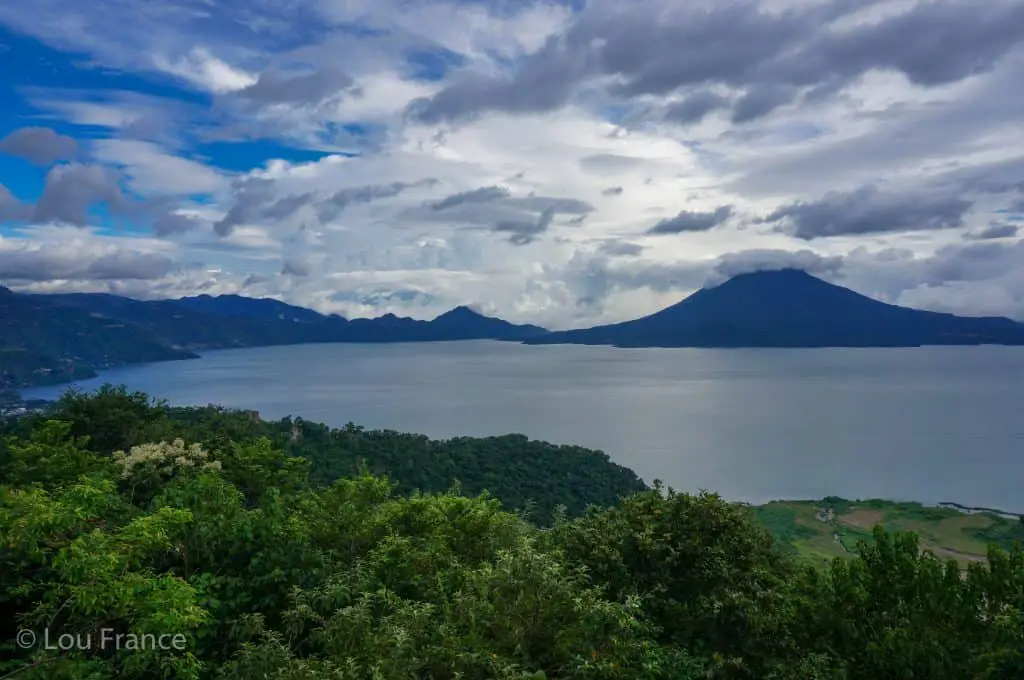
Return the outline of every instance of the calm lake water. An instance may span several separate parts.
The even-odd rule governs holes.
[[[1024,513],[1024,349],[997,347],[899,349],[747,350],[634,349],[574,346],[532,346],[486,341],[382,345],[308,345],[209,352],[200,359],[116,369],[78,385],[88,390],[105,382],[122,383],[178,405],[216,404],[256,410],[273,420],[290,414],[339,426],[351,421],[364,426],[422,433],[437,438],[519,432],[534,438],[601,449],[648,481],[658,478],[680,490],[713,489],[729,499],[762,502],[776,498],[877,497],[934,502],[951,501]],[[25,396],[52,398],[65,388],[26,390]]]

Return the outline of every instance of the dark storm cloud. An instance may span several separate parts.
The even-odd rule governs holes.
[[[351,91],[354,86],[354,81],[347,73],[335,68],[327,68],[309,73],[297,74],[290,74],[273,69],[263,72],[255,83],[237,92],[236,96],[263,104],[286,103],[304,105],[313,105],[318,104],[344,91]]]
[[[754,2],[722,3],[711,9],[696,7],[665,13],[663,3],[630,3],[624,6],[600,5],[584,11],[564,36],[553,38],[509,77],[466,76],[410,108],[410,113],[426,123],[462,119],[484,111],[527,112],[551,110],[566,104],[581,84],[593,77],[614,76],[611,94],[624,98],[668,94],[684,88],[701,88],[714,83],[745,93],[733,116],[748,121],[792,100],[800,91],[834,93],[870,70],[900,71],[914,84],[925,86],[948,84],[991,69],[1010,49],[1024,41],[1024,4],[1014,0],[991,0],[985,3],[951,0],[918,3],[903,12],[871,21],[849,21],[841,28],[828,28],[829,23],[848,17],[871,2],[856,0],[838,1],[780,11],[764,11]]]
[[[395,182],[384,185],[368,185],[340,190],[327,199],[316,206],[317,214],[321,223],[329,222],[335,219],[351,205],[364,204],[383,199],[392,198],[408,190],[426,186],[433,186],[439,183],[437,179],[425,179],[413,183]]]
[[[500,200],[510,196],[509,190],[503,187],[495,186],[489,186],[454,194],[432,204],[432,208],[437,211],[445,210],[459,206],[468,203],[485,203]]]
[[[78,144],[73,138],[59,134],[50,128],[40,127],[26,127],[14,131],[0,140],[0,152],[20,157],[40,166],[48,166],[58,161],[70,161],[76,158],[78,151]]]
[[[508,220],[499,222],[494,225],[493,231],[501,233],[510,233],[509,240],[513,245],[524,245],[533,241],[541,234],[548,230],[555,215],[555,210],[549,207],[543,211],[536,220]]]
[[[92,280],[153,280],[166,276],[174,267],[174,262],[165,255],[124,250],[101,254],[89,253],[78,253],[57,248],[52,249],[41,248],[37,249],[0,249],[0,279],[38,282],[57,280],[85,281]]]
[[[614,196],[621,196],[625,190],[620,186],[615,187],[610,187],[605,189],[601,192],[603,196],[613,197]]]
[[[646,231],[647,234],[660,235],[707,231],[727,221],[733,215],[733,208],[729,206],[722,206],[713,211],[705,212],[682,211],[675,216],[661,221]]]
[[[996,223],[994,222],[983,229],[965,234],[964,238],[968,240],[991,240],[1016,237],[1020,228],[1016,225],[1005,223]]]
[[[119,174],[110,168],[99,166],[74,163],[54,167],[47,173],[42,194],[32,210],[31,220],[38,222],[60,222],[84,227],[88,222],[90,209],[99,204],[105,204],[112,213],[120,213],[126,208],[127,202],[121,191]]]
[[[823,237],[944,229],[964,226],[964,214],[972,207],[972,202],[962,198],[940,194],[911,194],[885,193],[872,186],[867,186],[851,192],[830,192],[817,201],[791,203],[780,208],[762,221],[770,223],[784,223],[778,229],[797,238],[808,240]]]

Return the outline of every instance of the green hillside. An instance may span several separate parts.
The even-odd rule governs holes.
[[[196,355],[169,347],[144,328],[88,313],[79,309],[55,307],[39,296],[18,295],[0,286],[0,372],[0,388],[14,388],[31,385],[54,384],[95,375],[95,370],[120,364],[190,358]]]
[[[873,542],[872,531],[877,524],[892,532],[913,532],[919,537],[921,549],[930,551],[938,557],[957,561],[961,566],[986,560],[990,543],[1009,550],[1015,542],[1024,542],[1024,521],[1004,517],[991,512],[968,514],[952,508],[922,506],[918,503],[901,503],[883,500],[851,501],[834,497],[816,501],[778,501],[751,508],[755,516],[773,535],[781,545],[795,554],[821,564],[838,557],[849,557],[857,554],[859,541]]]

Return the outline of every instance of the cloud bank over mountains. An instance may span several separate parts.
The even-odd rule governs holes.
[[[1024,90],[1024,0],[693,0],[471,0],[296,0],[287,4],[265,0],[113,0],[99,4],[41,0],[0,7],[0,94],[12,109],[0,121],[0,284],[31,291],[108,291],[144,297],[226,293],[266,296],[345,315],[396,313],[422,318],[475,299],[512,320],[562,328],[633,319],[725,277],[761,268],[795,266],[886,301],[966,314],[1002,314],[1024,319]]]

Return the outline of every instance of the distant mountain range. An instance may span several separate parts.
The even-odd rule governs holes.
[[[97,370],[122,364],[192,358],[201,350],[292,344],[337,342],[352,343],[415,342],[485,339],[520,341],[529,344],[582,344],[627,347],[906,347],[928,345],[1024,344],[1024,324],[1000,317],[961,317],[886,304],[794,269],[743,274],[715,287],[703,289],[669,308],[633,321],[578,330],[551,332],[533,325],[516,325],[460,306],[427,322],[389,314],[373,319],[349,319],[336,315],[327,315],[271,299],[205,295],[174,300],[141,301],[108,294],[18,294],[0,286],[0,389],[66,381],[93,376]]]
[[[887,304],[824,281],[797,269],[743,273],[715,287],[702,289],[678,303],[652,315],[627,322],[579,330],[555,332],[524,340],[529,344],[569,343],[626,347],[908,347],[930,345],[972,345],[985,344],[1024,345],[1024,324],[1002,317],[968,317],[911,309]]]
[[[18,294],[0,286],[0,389],[58,383],[94,376],[99,369],[132,363],[192,358],[201,350],[292,344],[336,342],[417,342],[486,339],[514,341],[549,332],[537,326],[519,325],[482,315],[466,307],[458,307],[428,322],[389,314],[375,319],[347,319],[337,315],[326,315],[271,299],[255,299],[232,295],[144,301],[107,294]]]

